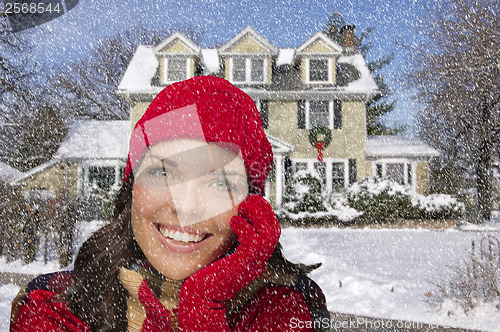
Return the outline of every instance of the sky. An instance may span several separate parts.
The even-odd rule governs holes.
[[[120,30],[139,25],[154,27],[174,27],[184,25],[191,26],[203,32],[202,47],[208,47],[226,42],[249,24],[278,48],[287,47],[298,47],[312,35],[324,27],[330,14],[335,11],[341,12],[349,24],[355,24],[358,34],[370,26],[375,29],[371,37],[373,48],[368,57],[368,61],[394,52],[395,57],[391,65],[385,68],[384,73],[387,83],[395,92],[394,97],[397,101],[396,109],[387,119],[388,124],[397,123],[409,125],[411,130],[414,126],[414,116],[418,105],[412,101],[404,79],[408,64],[410,54],[395,43],[397,39],[409,44],[417,44],[419,36],[416,27],[425,6],[434,6],[435,0],[406,0],[398,1],[376,0],[289,0],[265,1],[243,0],[238,1],[226,0],[80,0],[73,9],[61,17],[24,32],[37,43],[34,59],[44,65],[48,65],[86,56],[96,40],[112,35]]]

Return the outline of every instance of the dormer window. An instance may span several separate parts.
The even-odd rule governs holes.
[[[187,58],[165,58],[165,67],[164,65],[165,71],[166,83],[176,82],[184,80],[188,78],[189,66],[189,62]]]
[[[328,80],[328,60],[324,59],[311,59],[309,63],[309,70],[310,68],[309,77],[309,81],[312,82],[327,82]]]
[[[232,58],[232,76],[231,80],[235,83],[264,83],[265,74],[265,70],[264,59],[246,58]]]
[[[330,59],[308,59],[307,63],[308,65],[308,83],[332,83],[332,76],[331,63]]]

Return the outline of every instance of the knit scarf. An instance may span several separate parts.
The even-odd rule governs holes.
[[[124,287],[129,293],[127,301],[127,310],[128,332],[141,332],[146,319],[146,312],[139,298],[141,284],[146,281],[153,292],[164,308],[170,312],[170,326],[173,331],[179,331],[177,316],[177,310],[179,302],[179,294],[184,280],[173,280],[167,278],[155,271],[143,266],[135,265],[128,268],[121,268],[119,275],[119,279]],[[226,305],[226,315],[229,319],[240,310],[251,297],[267,284],[271,283],[275,285],[286,286],[290,286],[295,283],[297,276],[277,272],[268,267],[261,275],[246,287],[235,295]]]

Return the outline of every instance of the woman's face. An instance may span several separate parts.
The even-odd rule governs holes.
[[[136,172],[133,188],[131,221],[134,236],[150,264],[166,277],[173,279],[184,279],[208,265],[228,251],[236,237],[230,227],[230,218],[236,214],[238,206],[248,195],[248,187],[245,167],[243,161],[231,150],[201,141],[188,139],[180,139],[163,142],[155,145],[150,149]]]

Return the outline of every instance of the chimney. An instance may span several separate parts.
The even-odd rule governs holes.
[[[355,42],[354,33],[355,25],[346,25],[341,28],[341,37],[342,45],[347,48],[354,48],[355,46]]]

